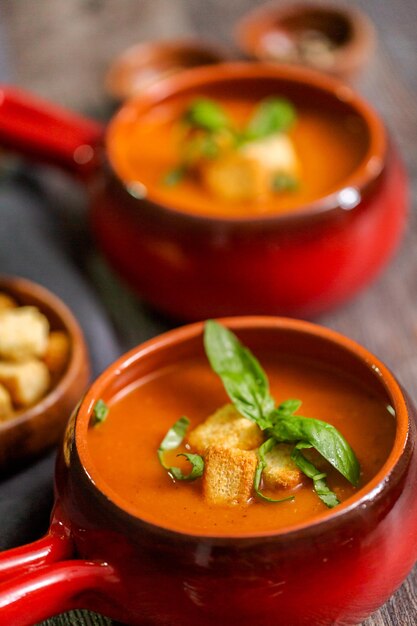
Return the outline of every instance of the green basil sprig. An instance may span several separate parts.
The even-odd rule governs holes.
[[[309,461],[305,457],[299,450],[313,447],[309,444],[304,442],[299,442],[294,448],[292,452],[291,457],[297,466],[305,475],[313,480],[314,488],[318,496],[324,503],[327,507],[332,508],[340,503],[335,493],[329,489],[326,480],[326,473],[321,472]]]
[[[338,471],[356,487],[359,481],[360,467],[354,452],[348,443],[335,427],[320,420],[294,415],[301,405],[301,401],[293,399],[288,400],[275,408],[275,403],[269,392],[269,386],[267,376],[258,361],[230,330],[210,319],[205,325],[204,340],[207,356],[214,371],[219,375],[230,398],[238,411],[244,416],[253,421],[272,438],[277,442],[294,443],[302,447],[313,447]],[[295,454],[299,468],[317,484],[316,491],[321,491],[325,497],[327,485],[314,467],[302,455],[297,447]],[[337,498],[329,495],[326,506],[335,506]],[[259,469],[263,462],[261,457],[256,471],[260,481],[263,468]]]
[[[168,430],[158,449],[158,458],[163,468],[167,470],[170,475],[175,479],[181,481],[192,481],[202,476],[204,469],[204,460],[199,454],[181,453],[176,456],[184,456],[190,463],[192,467],[190,474],[184,474],[180,468],[168,466],[164,460],[164,452],[171,450],[175,450],[182,442],[186,434],[190,422],[188,418],[183,416]]]
[[[338,471],[353,485],[357,486],[360,476],[360,467],[354,452],[346,440],[336,428],[329,423],[315,419],[295,415],[282,417],[278,411],[271,414],[271,426],[268,430],[278,441],[291,443],[303,441],[313,447]]]
[[[276,133],[288,131],[296,120],[296,112],[294,106],[285,98],[270,97],[262,100],[256,107],[246,127],[238,135],[241,141],[251,141],[261,139]],[[214,100],[207,98],[198,98],[191,103],[183,115],[183,119],[188,125],[208,131],[215,132],[226,129],[232,129],[231,121],[222,106]]]
[[[296,118],[296,112],[292,104],[284,98],[269,97],[262,100],[255,108],[253,114],[245,128],[236,128],[225,110],[216,100],[208,98],[197,98],[190,103],[182,117],[183,123],[190,129],[200,131],[196,136],[192,133],[185,143],[185,153],[181,164],[166,173],[162,179],[162,183],[166,186],[174,186],[180,183],[195,163],[202,159],[216,159],[221,152],[225,137],[228,148],[237,149],[248,142],[260,140],[273,134],[287,131],[292,125]],[[297,179],[285,173],[277,173],[272,183],[273,191],[279,192],[286,191],[294,191],[298,185]]]
[[[243,346],[235,335],[231,331],[214,321],[210,320],[205,323],[204,342],[205,350],[212,369],[219,375],[231,400],[240,414],[255,422],[263,430],[271,425],[269,416],[275,407],[275,403],[269,392],[269,384],[266,374],[257,360],[247,348]]]
[[[286,99],[282,98],[270,97],[261,101],[256,108],[245,132],[245,140],[254,140],[261,139],[275,133],[288,131],[294,123],[296,119],[296,114],[294,106]]]
[[[203,129],[212,132],[221,130],[230,127],[230,121],[224,109],[214,100],[207,98],[198,98],[192,102],[185,112],[183,118],[184,121],[191,126]]]

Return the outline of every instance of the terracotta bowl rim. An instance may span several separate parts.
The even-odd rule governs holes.
[[[116,55],[114,59],[110,64],[105,77],[105,86],[107,91],[113,98],[123,101],[130,97],[121,89],[114,88],[113,81],[116,74],[124,64],[130,64],[134,65],[133,61],[139,57],[141,58],[140,62],[138,66],[144,69],[151,67],[158,67],[160,59],[164,58],[168,59],[180,52],[187,53],[199,53],[213,60],[206,64],[222,62],[232,57],[232,52],[226,47],[212,39],[208,38],[202,38],[200,39],[195,36],[186,36],[182,37],[166,38],[144,40],[133,44],[129,46]],[[200,63],[195,66],[205,65],[205,63]],[[189,66],[184,64],[184,69]]]
[[[58,317],[69,334],[71,342],[71,351],[68,365],[58,382],[44,398],[26,410],[21,411],[16,417],[0,423],[0,439],[2,434],[8,432],[21,425],[29,422],[59,403],[69,388],[75,384],[80,370],[86,357],[85,350],[85,340],[80,326],[74,315],[69,308],[60,298],[45,287],[31,280],[16,276],[0,274],[0,290],[4,290],[18,299],[20,295],[29,297],[33,296],[47,305]]]
[[[77,410],[75,426],[75,445],[80,463],[87,478],[102,497],[125,516],[143,526],[169,535],[175,539],[188,537],[194,540],[217,542],[244,542],[249,539],[279,538],[293,536],[301,536],[318,531],[322,532],[356,516],[359,510],[367,508],[389,485],[390,478],[404,455],[409,438],[409,429],[410,419],[404,394],[398,382],[388,368],[376,357],[363,346],[335,331],[311,322],[282,317],[261,316],[221,317],[219,321],[236,331],[257,328],[273,332],[282,329],[315,336],[331,343],[357,357],[378,379],[390,398],[396,414],[397,426],[393,447],[383,466],[372,480],[363,487],[353,496],[323,517],[278,530],[234,535],[211,535],[179,531],[138,516],[130,506],[109,487],[96,471],[88,449],[85,433],[95,404],[114,377],[120,375],[140,359],[169,346],[179,346],[185,341],[202,335],[204,322],[197,322],[179,327],[152,338],[123,355],[103,372],[89,388]]]
[[[326,13],[331,12],[340,15],[351,28],[351,37],[347,42],[335,49],[335,62],[331,68],[322,71],[337,75],[349,74],[375,47],[376,37],[376,30],[369,16],[357,7],[333,4],[329,2],[322,3],[299,1],[292,3],[285,2],[281,3],[272,0],[267,3],[249,10],[237,21],[233,29],[234,39],[242,52],[260,60],[266,60],[269,56],[251,46],[247,39],[247,31],[255,24],[265,24],[264,32],[268,30],[267,25],[275,24],[284,18],[291,16],[313,11]]]
[[[105,135],[106,154],[111,171],[122,188],[136,203],[147,202],[154,216],[174,218],[190,223],[210,226],[259,225],[281,224],[287,226],[312,219],[323,214],[335,214],[351,213],[360,207],[372,184],[382,176],[386,166],[388,147],[388,141],[384,123],[376,110],[351,87],[342,81],[313,69],[294,65],[277,64],[255,61],[231,61],[188,69],[169,77],[162,79],[142,92],[125,101],[109,122]],[[352,108],[364,122],[368,130],[370,138],[369,146],[360,163],[334,190],[310,203],[284,213],[245,217],[211,216],[207,214],[195,214],[152,199],[152,194],[147,194],[137,200],[134,192],[130,191],[130,184],[118,175],[117,163],[112,154],[112,135],[119,121],[140,111],[145,111],[172,95],[189,88],[244,79],[242,80],[254,80],[288,81],[301,85],[305,88],[322,91],[329,97],[344,102]],[[354,189],[358,196],[358,201],[352,206],[342,208],[340,194],[347,189]]]

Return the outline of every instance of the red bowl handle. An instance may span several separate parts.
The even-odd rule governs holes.
[[[55,105],[50,104],[25,92],[12,87],[2,85],[0,89],[0,145],[4,148],[16,151],[25,156],[59,166],[83,178],[89,177],[101,163],[100,151],[104,130],[102,125],[94,121],[68,111]]]
[[[47,534],[42,538],[32,543],[4,551],[0,553],[0,582],[29,571],[36,567],[59,561],[65,559],[73,558],[75,553],[74,546],[71,534],[70,525],[63,515],[60,505],[58,501],[55,505],[52,513],[50,526]]]
[[[15,578],[8,582],[0,583],[0,607],[1,623],[10,626],[29,626],[71,609],[80,608],[88,608],[83,597],[83,592],[91,590],[97,593],[107,595],[112,587],[120,581],[111,566],[107,564],[80,560],[73,560],[44,566]]]
[[[0,554],[0,623],[9,626],[28,626],[70,609],[86,608],[82,592],[91,591],[108,595],[110,591],[119,580],[113,568],[109,564],[93,561],[71,559],[74,555],[74,547],[69,524],[63,519],[59,504],[55,507],[49,532],[44,538],[30,544],[6,551]]]

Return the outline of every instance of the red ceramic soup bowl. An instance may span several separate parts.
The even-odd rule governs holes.
[[[276,314],[311,316],[341,302],[366,284],[387,261],[398,243],[404,227],[406,212],[406,179],[403,166],[380,118],[349,86],[307,69],[254,63],[227,63],[189,70],[157,83],[137,97],[126,103],[112,121],[103,145],[104,131],[94,123],[46,106],[6,89],[0,111],[0,140],[6,147],[15,148],[76,172],[86,181],[91,198],[91,223],[98,242],[112,264],[140,295],[153,306],[176,318],[190,320],[223,315]],[[245,94],[257,100],[275,93],[292,99],[295,104],[308,102],[328,113],[359,124],[362,129],[362,147],[358,164],[332,193],[294,212],[264,217],[238,218],[219,218],[182,212],[175,206],[158,204],[141,184],[127,184],[117,176],[113,167],[115,130],[125,117],[134,116],[138,119],[159,105],[169,106],[180,98],[202,95],[215,96]]]
[[[198,323],[168,332],[132,350],[107,369],[91,387],[70,420],[56,470],[57,503],[48,535],[36,543],[4,553],[0,558],[0,605],[3,622],[9,626],[26,626],[73,607],[89,608],[130,624],[184,626],[223,624],[250,626],[318,626],[358,624],[387,600],[408,574],[417,557],[417,470],[415,413],[401,387],[384,365],[365,349],[333,331],[305,322],[279,318],[251,317],[222,320],[258,355],[265,348],[307,357],[350,373],[393,407],[396,417],[396,434],[392,449],[378,474],[355,495],[323,517],[275,532],[216,537],[194,533],[185,534],[138,518],[119,495],[108,487],[96,470],[87,445],[87,429],[96,399],[108,400],[123,389],[169,365],[180,365],[182,359],[202,354],[202,323]]]

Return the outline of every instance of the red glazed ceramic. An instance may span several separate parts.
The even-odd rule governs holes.
[[[66,168],[85,180],[91,197],[91,223],[98,242],[112,264],[139,294],[153,306],[174,317],[190,320],[223,315],[260,314],[313,315],[342,302],[368,283],[390,258],[403,232],[406,214],[406,176],[399,157],[378,115],[347,86],[328,77],[304,68],[249,64],[223,64],[186,71],[158,83],[123,106],[110,125],[106,149],[103,143],[104,131],[97,124],[32,100],[10,89],[3,89],[0,122],[0,140],[4,146],[20,150]],[[105,153],[112,155],[112,130],[128,115],[141,116],[159,104],[175,102],[177,97],[201,95],[207,89],[226,94],[242,92],[255,94],[261,98],[276,92],[298,102],[309,101],[329,112],[341,111],[362,121],[367,147],[358,165],[334,192],[292,213],[250,218],[217,218],[182,212],[175,207],[157,204],[141,185],[127,186],[115,174]]]
[[[358,624],[384,603],[405,578],[417,557],[417,470],[415,413],[395,378],[371,353],[341,335],[309,323],[285,319],[253,317],[224,320],[254,352],[266,347],[310,358],[352,374],[396,410],[396,433],[392,450],[378,474],[354,495],[323,518],[276,532],[220,537],[176,532],[137,518],[118,494],[108,489],[93,465],[86,438],[92,408],[99,397],[109,399],[126,386],[184,358],[202,353],[202,327],[200,323],[180,328],[145,343],[121,358],[97,379],[70,420],[56,471],[57,502],[48,535],[36,543],[4,553],[0,558],[0,613],[6,626],[27,626],[70,608],[79,607],[92,609],[130,624],[184,626],[223,624],[247,626],[344,626]]]

